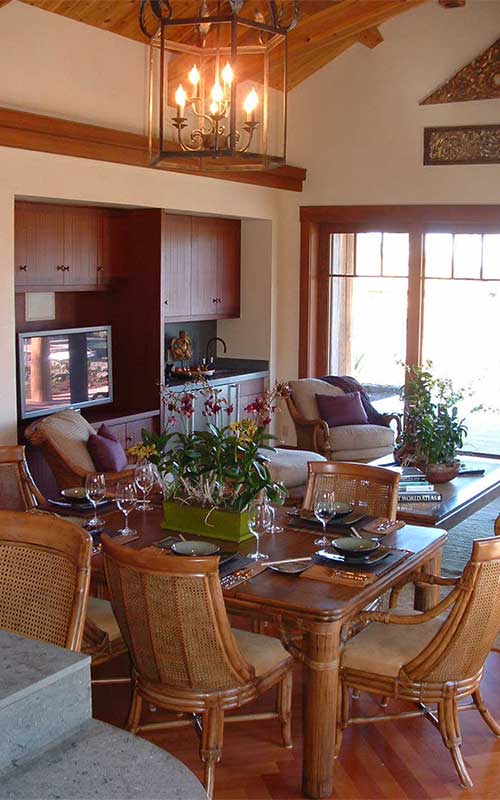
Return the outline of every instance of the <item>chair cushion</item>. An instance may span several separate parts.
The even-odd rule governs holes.
[[[402,667],[418,655],[432,639],[444,623],[442,618],[437,618],[417,625],[406,625],[375,623],[371,623],[359,633],[348,641],[342,654],[341,665],[344,668],[391,677],[397,677]],[[392,611],[396,615],[418,615],[422,612],[403,609]]]
[[[316,399],[321,419],[325,420],[330,427],[334,427],[356,425],[363,425],[368,423],[368,417],[361,401],[361,397],[359,392],[350,392],[340,396],[316,395]]]
[[[269,470],[273,480],[284,484],[287,489],[290,489],[305,485],[308,473],[308,462],[313,461],[325,461],[326,459],[319,454],[311,451],[281,449],[277,448],[275,452],[270,452],[264,451],[265,455],[270,458]]]
[[[285,661],[292,660],[291,656],[285,649],[279,639],[238,629],[233,628],[232,632],[235,638],[237,645],[246,661],[253,666],[257,677],[261,677],[272,671]]]
[[[119,472],[125,469],[128,465],[126,454],[120,442],[93,433],[88,439],[87,446],[89,453],[92,458],[96,470],[102,472]]]
[[[301,416],[307,419],[320,419],[318,407],[316,400],[316,395],[340,396],[344,393],[341,389],[318,379],[307,378],[305,379],[294,380],[288,381],[294,402]]]
[[[394,431],[389,427],[368,424],[363,425],[352,425],[335,427],[330,432],[330,443],[332,450],[364,450],[385,447],[392,448],[394,444]]]
[[[66,462],[88,472],[93,472],[95,468],[91,457],[86,446],[89,436],[96,433],[91,425],[83,418],[81,414],[71,409],[55,413],[41,420],[37,426],[46,439],[50,441]]]
[[[89,596],[87,610],[87,616],[95,626],[104,631],[108,636],[110,642],[122,639],[120,630],[112,609],[111,603],[105,600]]]

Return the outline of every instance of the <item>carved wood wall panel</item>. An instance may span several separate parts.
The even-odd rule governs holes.
[[[424,165],[495,164],[500,163],[500,125],[473,126],[424,128]]]
[[[436,104],[500,98],[500,37],[486,50],[474,60],[462,68],[450,79],[419,103],[421,105]]]

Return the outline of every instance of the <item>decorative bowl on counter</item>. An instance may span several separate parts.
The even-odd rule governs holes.
[[[181,378],[192,378],[203,377],[205,378],[213,376],[215,373],[215,368],[193,367],[176,367],[171,370],[171,376]]]

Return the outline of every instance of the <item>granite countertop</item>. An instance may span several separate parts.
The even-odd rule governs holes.
[[[261,360],[218,358],[214,363],[215,371],[214,375],[208,379],[208,383],[213,386],[223,385],[243,380],[249,380],[261,378],[267,378],[269,375],[269,366],[267,361]],[[186,378],[170,377],[166,382],[166,386],[173,390],[182,388],[186,382],[190,382],[191,378]]]

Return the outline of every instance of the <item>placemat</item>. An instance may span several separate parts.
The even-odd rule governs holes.
[[[338,584],[354,586],[365,585],[372,583],[384,574],[390,569],[411,555],[411,551],[396,549],[392,549],[385,559],[372,567],[368,569],[366,565],[360,564],[359,566],[353,565],[333,567],[329,565],[315,563],[298,577],[322,581],[331,584]]]
[[[378,517],[365,522],[360,526],[359,530],[368,532],[377,535],[377,537],[381,537],[393,532],[404,527],[406,523],[400,520],[392,521],[388,521],[386,518]]]
[[[234,556],[223,561],[219,565],[219,576],[222,578],[232,574],[237,571],[246,567],[250,564],[254,563],[253,560],[248,557],[235,554]],[[220,553],[221,559],[223,554]]]

